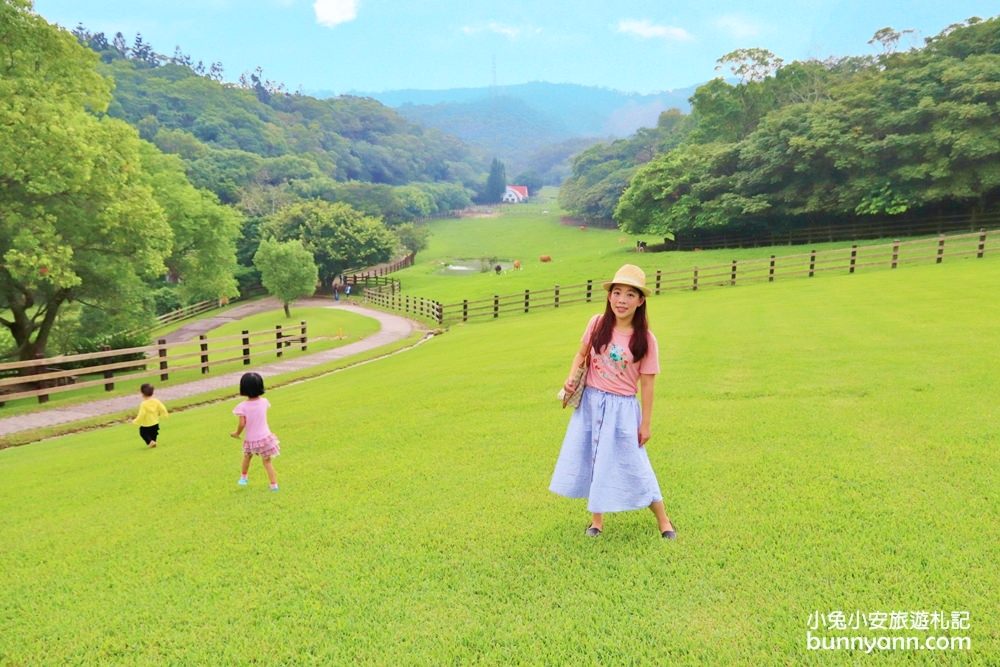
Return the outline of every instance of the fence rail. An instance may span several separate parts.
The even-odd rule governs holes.
[[[130,380],[158,375],[161,381],[167,381],[171,372],[199,369],[202,374],[208,374],[212,366],[243,360],[243,365],[250,365],[253,355],[263,354],[263,350],[273,350],[277,357],[282,357],[284,349],[296,344],[305,352],[308,342],[306,322],[284,327],[277,325],[271,329],[209,338],[201,334],[197,340],[169,343],[163,338],[151,345],[74,355],[64,355],[0,364],[0,408],[7,401],[36,396],[39,403],[46,403],[50,395],[104,384],[105,391],[112,391],[116,381]],[[170,351],[190,346],[197,343],[198,349],[190,352]],[[99,375],[103,377],[80,381],[80,376]],[[98,363],[80,367],[85,361]],[[227,346],[217,347],[221,343],[235,343]]]
[[[376,266],[364,269],[351,269],[344,272],[344,277],[347,284],[353,285],[357,285],[361,283],[370,284],[387,284],[391,279],[384,277],[389,274],[402,269],[413,265],[415,258],[415,253],[410,253],[402,258],[391,263]]]
[[[973,257],[982,258],[987,250],[995,251],[1000,235],[996,231],[990,237],[984,228],[977,232],[947,236],[943,234],[936,237],[865,246],[855,244],[850,247],[746,260],[733,260],[728,263],[668,271],[658,270],[647,274],[647,283],[655,296],[669,291],[695,291],[709,287],[734,286],[757,282],[772,282],[778,278],[811,277],[828,272],[845,271],[851,274],[863,269],[894,269],[906,264],[923,263],[941,263],[947,258]],[[420,297],[406,297],[397,291],[388,295],[381,289],[365,289],[365,296],[370,302],[385,308],[426,317],[442,325],[481,318],[496,319],[502,314],[527,313],[533,309],[558,307],[603,299],[600,281],[590,280],[580,284],[562,285],[447,304]]]
[[[664,243],[647,246],[647,250],[684,250],[783,245],[796,245],[823,242],[931,235],[966,230],[971,233],[983,228],[990,229],[1000,228],[1000,214],[988,214],[979,216],[957,215],[915,219],[900,218],[849,224],[835,224],[817,225],[781,231],[769,230],[723,233],[707,232],[700,234],[678,233],[675,240],[664,239]]]

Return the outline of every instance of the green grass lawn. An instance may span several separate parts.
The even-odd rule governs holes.
[[[379,326],[376,320],[352,312],[319,307],[292,307],[291,318],[286,318],[281,308],[252,315],[237,321],[225,324],[207,333],[209,339],[238,334],[243,330],[254,332],[269,330],[280,324],[285,327],[307,321],[307,350],[303,353],[297,343],[283,349],[281,359],[291,359],[355,342],[378,331]],[[142,383],[151,382],[160,388],[204,378],[199,368],[170,372],[169,379],[162,382],[157,375],[131,379],[125,374],[115,380],[115,389],[109,393],[100,385],[50,395],[49,403],[39,405],[36,398],[25,398],[9,401],[0,410],[0,418],[30,411],[136,393]],[[240,340],[224,341],[214,344],[209,341],[210,374],[216,375],[244,368],[241,360],[219,363],[213,361],[241,356],[239,349],[217,354],[213,349],[240,346]],[[266,346],[252,347],[250,360],[257,365],[278,361],[276,346],[272,343]],[[196,339],[192,343],[169,348],[170,356],[189,354],[200,349]],[[171,366],[196,365],[200,363],[199,356],[179,360]],[[78,375],[79,383],[101,378],[82,374]],[[157,360],[151,360],[150,370],[159,366]],[[213,311],[203,317],[217,316],[219,312]],[[263,341],[264,337],[254,337],[251,342]],[[189,324],[199,318],[193,318],[184,322]]]
[[[445,304],[522,293],[525,289],[538,290],[585,283],[589,279],[598,280],[610,278],[623,263],[634,263],[646,271],[650,280],[657,269],[667,272],[729,263],[733,260],[760,259],[775,253],[779,258],[778,276],[781,280],[783,265],[779,257],[851,247],[851,241],[777,247],[709,250],[694,252],[634,253],[636,239],[654,243],[662,240],[648,235],[630,235],[620,231],[587,227],[586,231],[560,222],[561,213],[555,201],[547,199],[542,201],[501,207],[499,217],[439,220],[427,223],[431,233],[428,249],[418,252],[415,266],[393,273],[401,282],[405,294],[433,299]],[[507,271],[498,276],[491,271],[474,270],[464,274],[444,273],[443,269],[457,259],[494,258],[505,261],[520,260],[523,267],[521,271]],[[947,251],[972,249],[976,242],[964,240],[948,246]],[[859,246],[891,244],[891,239],[855,241]],[[995,232],[988,243],[992,253],[1000,249]],[[807,267],[807,259],[797,260],[796,271]],[[539,262],[541,255],[552,256],[550,263]],[[888,261],[888,250],[881,259]]]
[[[272,495],[256,460],[249,488],[238,488],[239,443],[230,439],[233,401],[178,413],[165,422],[158,450],[144,451],[133,427],[124,425],[0,451],[3,568],[0,572],[0,664],[326,664],[352,661],[398,664],[840,664],[865,660],[864,654],[805,650],[808,615],[814,611],[970,611],[972,651],[941,653],[899,651],[881,654],[879,662],[993,664],[1000,653],[1000,574],[1000,502],[999,321],[996,317],[1000,262],[986,260],[666,296],[650,300],[650,317],[662,349],[650,453],[679,535],[675,543],[660,539],[649,511],[610,515],[601,539],[585,539],[585,503],[552,496],[546,489],[568,417],[554,398],[592,307],[586,305],[457,327],[408,353],[267,393],[284,454],[276,460],[282,490]]]

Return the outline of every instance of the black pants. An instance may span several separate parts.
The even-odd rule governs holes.
[[[157,440],[159,429],[159,424],[149,426],[139,426],[139,434],[142,439],[147,445],[151,442]]]

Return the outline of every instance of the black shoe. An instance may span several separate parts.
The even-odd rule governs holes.
[[[594,537],[600,536],[602,533],[601,529],[597,528],[593,526],[587,528],[585,533],[587,536]]]
[[[676,539],[676,532],[673,530],[668,530],[661,533],[662,538],[671,540]]]

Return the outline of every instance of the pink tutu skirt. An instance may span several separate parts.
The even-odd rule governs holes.
[[[245,454],[257,455],[269,457],[274,457],[280,454],[279,440],[274,434],[270,434],[264,438],[256,440],[243,440],[243,450]]]

